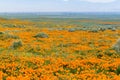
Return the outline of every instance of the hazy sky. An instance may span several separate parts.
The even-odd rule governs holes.
[[[99,12],[97,11],[102,12],[109,12],[107,11],[114,12],[120,12],[120,0],[0,0],[0,12]]]

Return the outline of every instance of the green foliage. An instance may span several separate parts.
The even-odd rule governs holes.
[[[12,34],[11,34],[8,32],[0,32],[0,38],[1,40],[12,39],[19,39],[19,36]]]
[[[10,47],[10,48],[15,49],[16,49],[22,46],[23,45],[21,40],[17,40],[19,41],[14,41]]]
[[[49,65],[51,63],[50,60],[45,60],[44,65]]]
[[[90,32],[94,32],[95,33],[99,31],[100,30],[96,28],[92,28],[90,31]]]
[[[95,72],[98,74],[102,72],[104,70],[99,69]]]
[[[120,53],[120,40],[119,38],[115,44],[114,44],[112,48],[118,53]]]
[[[49,37],[48,34],[42,32],[37,34],[33,37],[38,38],[48,38]]]
[[[71,28],[67,31],[72,32],[76,31],[75,30],[74,28]]]
[[[0,35],[4,34],[4,32],[0,32]]]
[[[6,34],[6,38],[18,39],[19,39],[19,36],[13,35],[8,34],[7,36]]]
[[[118,66],[118,67],[115,72],[116,72],[117,76],[118,75],[120,74],[120,66]]]
[[[24,28],[25,26],[26,25],[21,25],[11,24],[5,23],[7,24],[2,24],[3,27],[7,27],[12,28],[16,27],[19,28]]]

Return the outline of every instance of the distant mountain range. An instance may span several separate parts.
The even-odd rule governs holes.
[[[12,19],[10,18],[14,19],[13,18],[23,19],[27,19],[30,18],[28,19],[33,18],[78,18],[93,19],[109,19],[120,20],[120,12],[28,12],[24,13],[0,13],[0,17]]]

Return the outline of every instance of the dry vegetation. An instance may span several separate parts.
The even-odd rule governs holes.
[[[115,44],[116,42],[120,37],[120,30],[118,29],[111,28],[107,29],[105,27],[105,30],[101,29],[84,30],[72,27],[73,26],[65,26],[66,29],[56,29],[33,27],[34,23],[25,21],[13,20],[6,20],[2,19],[1,21],[0,19],[0,80],[120,80],[120,57],[119,53],[120,49],[120,42],[118,41],[119,44]],[[113,44],[115,49],[112,48]]]

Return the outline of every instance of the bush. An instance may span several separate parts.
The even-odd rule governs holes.
[[[10,47],[13,49],[16,49],[22,46],[22,41],[20,40],[16,41],[14,41]]]
[[[0,32],[0,40],[13,39],[19,39],[19,36],[18,36],[11,34],[10,34],[6,32]]]
[[[33,37],[38,38],[48,38],[49,36],[45,33],[42,32],[37,34]]]
[[[113,28],[110,30],[115,31],[116,31],[116,28]]]
[[[94,28],[90,30],[90,32],[94,32],[95,33],[99,31],[99,29],[95,28]]]
[[[118,66],[118,67],[115,72],[116,72],[117,76],[118,75],[120,74],[120,66]]]
[[[112,48],[117,52],[119,53],[120,51],[120,40],[119,38],[115,44],[114,44]]]
[[[6,39],[9,38],[15,39],[19,39],[19,36],[8,34],[7,36],[6,34]]]
[[[0,35],[4,34],[4,32],[0,32]]]
[[[75,30],[74,28],[71,28],[67,31],[72,32],[76,31]]]
[[[105,31],[107,29],[103,28],[99,28],[100,31]]]
[[[19,25],[16,27],[21,28],[25,28],[25,25]]]

